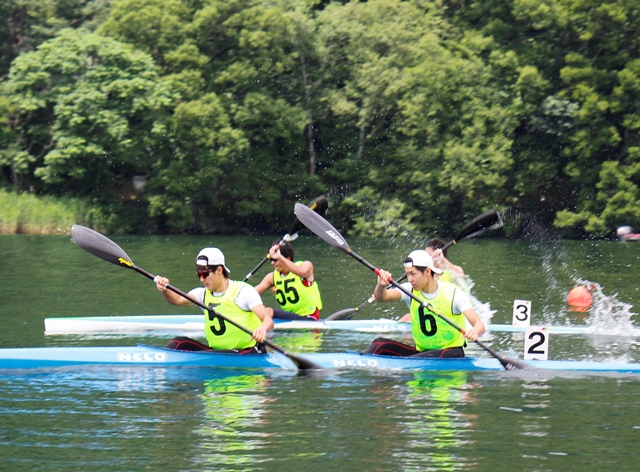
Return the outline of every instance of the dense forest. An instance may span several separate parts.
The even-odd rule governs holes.
[[[526,214],[568,238],[609,237],[620,224],[640,226],[640,9],[637,0],[408,0],[336,1],[322,0],[2,0],[0,30],[0,188],[11,193],[84,200],[110,232],[239,234],[278,232],[289,226],[295,201],[309,202],[322,193],[331,199],[331,223],[353,235],[411,232],[448,234],[461,223],[489,208]]]

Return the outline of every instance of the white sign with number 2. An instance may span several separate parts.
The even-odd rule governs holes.
[[[529,326],[525,331],[525,343],[524,360],[547,360],[549,347],[549,331],[547,326]]]

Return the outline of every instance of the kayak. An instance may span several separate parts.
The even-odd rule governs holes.
[[[600,335],[623,336],[640,336],[640,329],[625,330],[621,333],[619,327],[608,328],[585,325],[562,325],[558,326],[546,326],[548,332],[558,334],[587,334]],[[518,326],[503,324],[491,324],[487,326],[487,331],[504,332],[519,332],[524,333],[528,327],[522,326]]]
[[[190,331],[201,332],[205,329],[203,315],[142,315],[120,316],[74,317],[45,318],[45,335],[62,334],[90,334],[135,333],[151,331],[162,331],[181,332]],[[285,320],[275,319],[274,323],[277,330],[327,330],[331,329],[370,332],[410,332],[411,324],[388,319],[366,320],[333,320],[323,321]]]
[[[140,344],[135,346],[113,347],[58,347],[8,348],[0,349],[0,370],[33,369],[44,369],[62,367],[103,366],[186,367],[267,369],[272,368],[291,370],[296,370],[295,364],[286,356],[277,352],[258,354],[242,355],[209,351],[182,351]],[[438,359],[383,356],[350,352],[336,352],[334,353],[312,353],[299,355],[325,369],[351,369],[372,370],[385,369],[439,371],[490,371],[503,370],[502,364],[495,358],[468,357],[457,359]],[[623,363],[580,361],[531,360],[532,361],[519,361],[533,368],[560,371],[640,373],[640,363]]]
[[[165,331],[174,333],[187,332],[202,332],[204,328],[203,315],[146,315],[48,318],[44,320],[46,335],[69,334],[119,334],[140,333],[156,331]],[[274,320],[276,330],[341,330],[376,333],[402,333],[411,331],[411,324],[389,319],[305,321]],[[620,333],[609,333],[599,328],[584,325],[580,326],[548,326],[549,333],[565,334],[607,334],[620,335]],[[527,327],[502,324],[489,324],[486,330],[497,332],[524,332]],[[624,336],[640,336],[640,329],[635,329],[631,331],[625,331]]]
[[[47,347],[25,348],[8,348],[0,349],[0,369],[25,369],[73,366],[158,366],[162,367],[183,366],[206,367],[252,368],[267,368],[271,367],[286,368],[295,368],[294,364],[285,356],[278,353],[242,355],[209,351],[196,352],[192,351],[183,351],[140,344],[135,346],[111,347]]]

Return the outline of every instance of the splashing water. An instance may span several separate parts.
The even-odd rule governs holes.
[[[460,287],[468,296],[471,303],[483,324],[487,327],[489,325],[493,316],[496,312],[496,310],[492,310],[489,302],[483,303],[473,295],[472,296],[471,290],[475,284],[471,277],[467,275],[463,276],[454,276],[454,283]],[[466,325],[469,325],[468,321]]]
[[[592,304],[586,322],[591,327],[590,331],[602,334],[607,334],[623,336],[633,336],[635,328],[631,319],[634,314],[632,310],[633,306],[617,299],[617,294],[610,296],[604,294],[600,285],[590,281],[578,279],[577,284],[588,287],[592,295]]]

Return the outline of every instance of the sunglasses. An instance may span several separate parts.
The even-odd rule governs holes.
[[[196,271],[197,276],[200,278],[205,278],[205,279],[214,271],[210,271],[209,270],[205,271]]]

